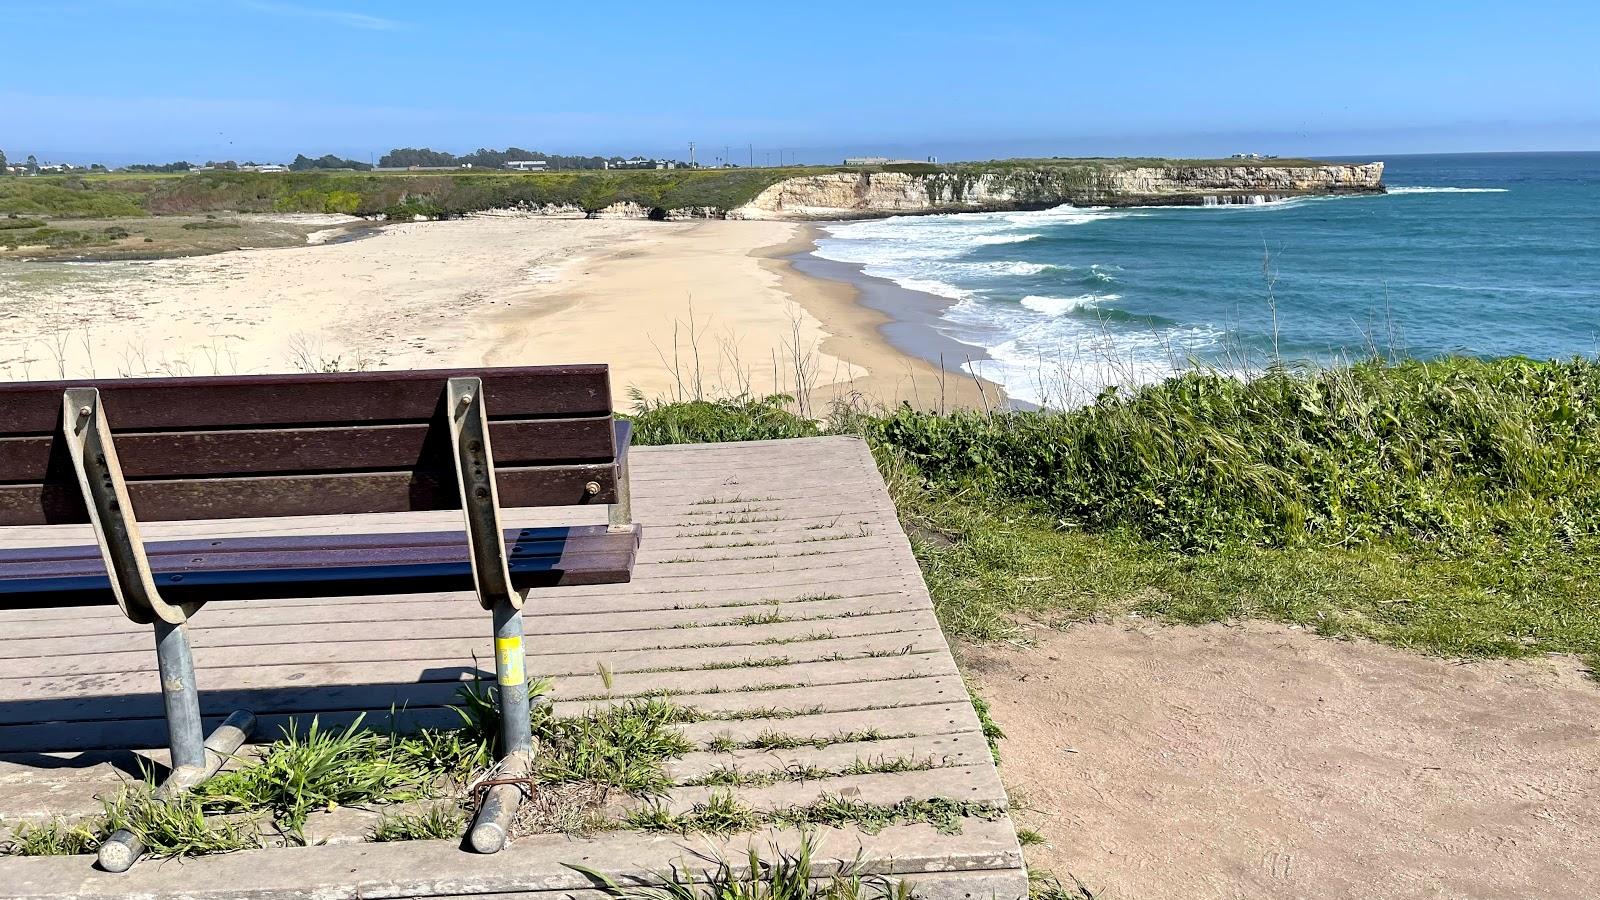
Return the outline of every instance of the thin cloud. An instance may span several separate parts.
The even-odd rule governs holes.
[[[367,30],[385,31],[400,29],[404,24],[395,20],[350,11],[321,9],[261,0],[243,0],[241,6],[260,12],[278,15],[312,18],[333,22],[349,27]]]

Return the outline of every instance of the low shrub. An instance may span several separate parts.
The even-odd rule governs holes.
[[[794,413],[784,407],[790,398],[780,395],[756,399],[745,397],[718,401],[700,400],[675,403],[646,401],[636,397],[635,411],[631,418],[634,428],[633,443],[644,446],[668,444],[743,441],[811,437],[822,433],[817,422]]]
[[[971,485],[1012,500],[1036,502],[1066,522],[1091,529],[1127,528],[1160,545],[1189,552],[1232,546],[1347,545],[1393,536],[1449,541],[1545,524],[1563,534],[1594,533],[1600,517],[1600,363],[1447,359],[1429,362],[1371,363],[1307,372],[1277,370],[1250,381],[1205,372],[1185,375],[1127,394],[1108,392],[1091,406],[1067,412],[923,413],[906,408],[860,421],[873,443],[906,459],[930,486],[953,489]]]

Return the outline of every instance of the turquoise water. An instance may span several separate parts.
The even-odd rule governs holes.
[[[969,364],[1021,400],[1068,403],[1109,383],[1147,382],[1193,362],[1233,369],[1257,366],[1275,352],[1286,359],[1323,362],[1380,348],[1424,356],[1450,353],[1552,357],[1595,354],[1600,347],[1600,153],[1404,156],[1385,158],[1388,195],[1300,199],[1249,206],[1121,209],[1058,209],[1039,212],[910,217],[829,225],[817,251],[822,257],[862,265],[865,272],[954,302],[933,324],[940,332],[989,356]]]

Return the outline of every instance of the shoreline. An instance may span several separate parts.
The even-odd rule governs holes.
[[[801,411],[824,416],[834,402],[924,408],[991,408],[1005,403],[999,387],[937,362],[975,355],[934,333],[927,298],[855,273],[811,264],[818,230],[802,223],[748,221],[651,222],[620,220],[485,217],[328,231],[306,244],[150,260],[11,262],[0,296],[0,378],[11,380],[259,373],[314,370],[458,367],[603,362],[613,367],[613,406],[629,409],[634,395],[653,400],[792,395]]]
[[[860,271],[862,267],[825,259],[814,254],[822,230],[816,223],[792,223],[797,226],[789,240],[751,251],[764,268],[779,274],[781,289],[820,321],[828,336],[822,341],[821,350],[867,370],[867,375],[820,388],[831,395],[824,400],[859,398],[893,407],[905,401],[920,409],[974,408],[987,409],[1003,407],[1008,403],[1002,386],[946,364],[959,353],[963,359],[986,358],[981,350],[944,337],[932,327],[941,312],[952,304],[934,295],[912,291]]]

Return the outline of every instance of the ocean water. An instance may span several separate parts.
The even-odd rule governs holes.
[[[974,351],[967,368],[1003,384],[1013,397],[1035,403],[1076,404],[1107,385],[1144,383],[1196,364],[1238,372],[1276,357],[1321,364],[1378,350],[1424,356],[1451,353],[1563,357],[1600,351],[1600,153],[1393,156],[1385,158],[1388,195],[1309,198],[1242,206],[1114,209],[1065,207],[1035,212],[904,217],[826,225],[816,253],[950,303],[930,326]]]

